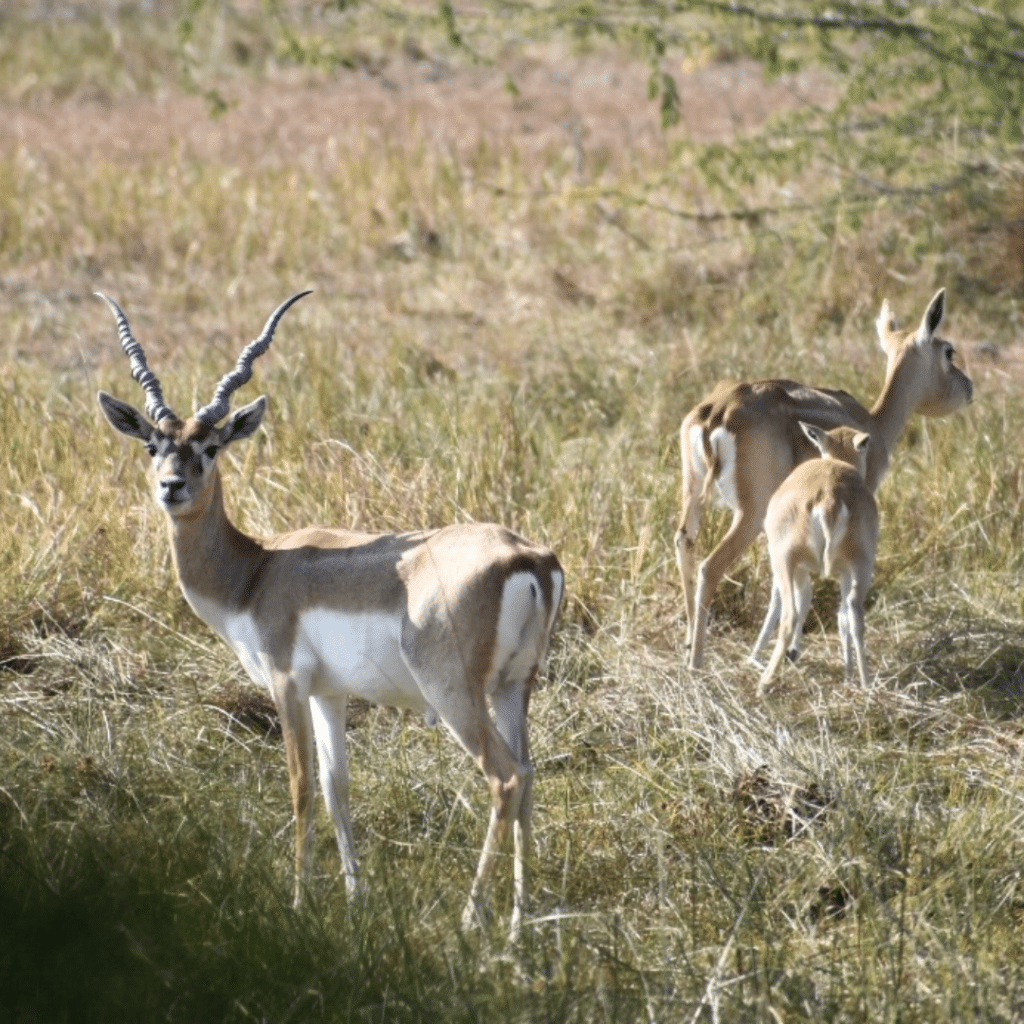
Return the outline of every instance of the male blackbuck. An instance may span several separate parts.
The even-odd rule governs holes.
[[[873,494],[887,471],[891,453],[914,413],[932,417],[948,416],[972,400],[973,382],[954,364],[955,347],[937,334],[945,314],[945,289],[933,296],[918,327],[909,333],[898,332],[888,301],[883,302],[876,324],[878,337],[888,361],[884,388],[870,411],[844,391],[811,387],[787,379],[746,382],[723,380],[684,418],[681,428],[682,486],[682,516],[675,543],[686,608],[690,668],[702,667],[710,607],[723,576],[761,532],[770,498],[796,465],[819,454],[799,425],[803,421],[827,430],[844,424],[871,435],[865,482]],[[699,566],[695,587],[693,570],[703,509],[714,488],[732,510],[733,520],[724,537]]]
[[[545,655],[563,597],[564,575],[555,554],[496,524],[458,524],[421,532],[379,535],[313,526],[260,542],[233,526],[224,505],[217,455],[257,431],[267,406],[264,396],[228,416],[230,395],[250,378],[253,361],[268,349],[279,320],[306,291],[283,302],[216,389],[212,402],[184,421],[170,409],[120,306],[99,292],[113,312],[132,373],[145,392],[148,419],[132,406],[100,392],[99,403],[114,429],[146,444],[156,503],[166,512],[174,564],[184,597],[198,616],[228,643],[251,678],[269,689],[280,715],[295,819],[295,905],[301,903],[312,861],[315,747],[326,806],[334,824],[349,895],[358,891],[358,866],[350,819],[346,732],[347,701],[350,695],[439,718],[479,765],[489,782],[493,804],[487,833],[463,919],[468,927],[483,914],[485,884],[510,823],[514,839],[512,934],[519,933],[527,903],[533,769],[527,731],[527,712],[532,687]]]
[[[800,422],[801,429],[822,456],[798,464],[769,500],[764,524],[773,576],[771,604],[751,659],[756,661],[772,630],[780,625],[776,648],[758,683],[758,695],[762,694],[785,656],[795,662],[812,596],[812,575],[834,576],[841,583],[838,621],[847,681],[851,680],[855,658],[862,686],[867,687],[868,677],[864,638],[864,602],[873,579],[879,529],[879,514],[874,496],[865,483],[871,435],[843,426],[827,432],[811,424]]]

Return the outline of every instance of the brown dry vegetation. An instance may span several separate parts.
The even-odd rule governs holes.
[[[683,124],[665,135],[644,90],[649,68],[630,50],[599,41],[507,42],[496,62],[474,62],[426,21],[296,2],[288,11],[331,59],[299,67],[283,53],[277,24],[259,4],[200,4],[196,30],[183,48],[178,7],[83,0],[20,11],[0,6],[0,424],[0,612],[0,918],[18,923],[0,957],[0,983],[17,1012],[75,1020],[74,1005],[137,1019],[298,1019],[1014,1020],[1024,1011],[1020,805],[1024,671],[1024,605],[1021,601],[1021,399],[1019,186],[980,213],[956,198],[813,215],[814,174],[783,188],[756,173],[743,201],[776,214],[738,218],[698,173],[689,144],[761,129],[774,111],[830,88],[820,73],[766,83],[755,64],[710,52],[678,69]],[[570,573],[567,610],[533,714],[538,776],[536,917],[523,948],[509,957],[496,934],[460,937],[454,923],[482,834],[486,796],[474,768],[446,736],[389,710],[361,708],[351,724],[355,827],[375,898],[347,908],[327,828],[318,843],[314,909],[298,919],[281,908],[288,886],[287,779],[271,713],[176,591],[161,520],[144,490],[143,455],[109,432],[94,401],[98,386],[138,402],[98,288],[123,303],[174,408],[201,401],[279,300],[306,285],[317,291],[289,316],[243,399],[269,394],[266,430],[224,465],[229,503],[243,527],[263,534],[320,520],[382,530],[495,518],[555,547]],[[671,538],[678,502],[676,431],[682,415],[721,375],[794,375],[874,397],[883,372],[872,324],[883,296],[911,323],[940,285],[949,288],[949,329],[977,383],[978,402],[953,422],[914,422],[880,494],[884,526],[867,641],[879,683],[869,694],[841,682],[830,588],[820,587],[804,657],[769,701],[753,701],[757,671],[743,661],[767,601],[768,561],[756,550],[737,567],[715,611],[708,671],[686,672]]]

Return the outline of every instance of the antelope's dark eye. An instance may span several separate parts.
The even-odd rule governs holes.
[[[211,460],[215,458],[219,450],[217,446],[210,445],[204,450],[204,454]]]
[[[953,357],[954,357],[955,351],[951,346],[946,349],[946,356],[947,360],[952,361]]]
[[[150,457],[154,457],[157,455],[158,449],[156,444],[152,442],[146,442],[146,449]]]

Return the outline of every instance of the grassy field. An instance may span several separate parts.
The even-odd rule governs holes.
[[[427,16],[356,6],[69,2],[30,10],[0,4],[0,696],[0,1021],[1010,1021],[1024,1018],[1024,660],[1021,299],[1020,179],[1006,178],[979,207],[949,193],[816,216],[797,208],[763,220],[708,216],[724,208],[690,160],[688,145],[754,131],[816,79],[764,83],[756,66],[711,53],[680,72],[683,123],[663,135],[637,55],[600,41],[509,42],[494,63],[453,47]],[[99,414],[97,388],[141,403],[97,288],[123,304],[173,407],[199,406],[279,301],[305,286],[316,292],[290,313],[235,405],[268,394],[265,428],[223,459],[228,504],[241,527],[261,535],[316,522],[380,531],[495,519],[555,548],[567,570],[568,602],[531,715],[537,771],[534,915],[516,949],[503,939],[511,893],[500,889],[496,928],[464,935],[457,923],[484,833],[488,796],[477,769],[446,734],[397,711],[359,706],[350,722],[354,825],[371,892],[350,906],[322,811],[310,908],[290,911],[291,830],[285,761],[272,707],[249,685],[232,655],[193,615],[176,587],[162,515],[148,499],[143,453],[112,432]],[[884,525],[866,638],[877,681],[869,693],[842,681],[831,584],[819,586],[803,657],[766,700],[754,700],[758,670],[745,662],[768,598],[769,564],[760,547],[735,567],[715,609],[706,671],[685,670],[681,598],[671,545],[678,509],[678,422],[720,376],[789,376],[845,388],[870,405],[885,370],[872,325],[885,296],[909,328],[940,285],[949,289],[946,328],[977,385],[974,405],[947,421],[914,420],[879,496]],[[749,205],[782,205],[770,182],[754,176]],[[708,516],[705,550],[727,521]],[[793,188],[813,198],[812,175]]]

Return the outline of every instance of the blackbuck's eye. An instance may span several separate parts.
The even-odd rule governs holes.
[[[156,457],[158,450],[157,445],[149,441],[146,445],[146,449],[150,457]]]
[[[219,450],[217,446],[210,446],[205,449],[204,454],[211,460],[215,458]]]

